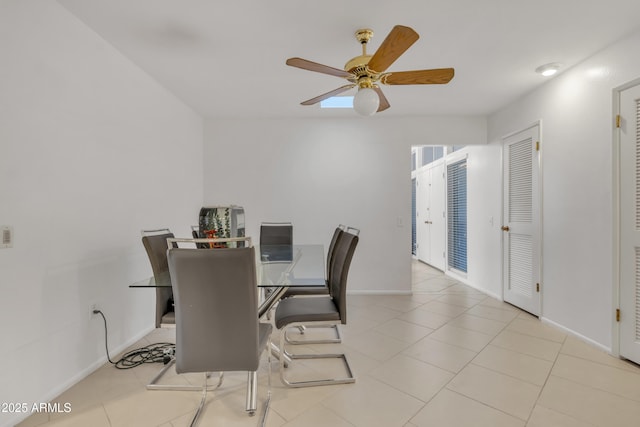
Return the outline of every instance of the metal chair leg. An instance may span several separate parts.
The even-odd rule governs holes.
[[[298,340],[292,339],[286,335],[286,330],[284,331],[286,340],[288,344],[298,345],[307,344],[337,344],[342,342],[342,338],[339,330],[338,325],[301,325],[296,326],[302,335],[306,329],[315,328],[332,328],[335,330],[336,338],[318,339],[306,339]]]
[[[146,387],[149,390],[158,390],[181,391],[201,391],[202,387],[198,386],[186,385],[157,384],[157,382],[175,363],[175,358],[171,358],[171,360],[163,367],[159,373],[155,375]],[[217,385],[213,386],[207,386],[207,391],[212,391],[218,388],[222,384],[224,376],[224,372],[219,372],[219,381]],[[205,374],[210,378],[210,373]]]
[[[286,340],[286,330],[281,332],[280,347],[280,373],[281,381],[286,385],[290,387],[304,387],[353,383],[356,381],[345,354],[341,353],[317,354],[294,354],[287,352],[285,348]],[[282,356],[286,356],[292,360],[301,359],[315,359],[338,358],[343,359],[347,372],[347,376],[343,378],[332,378],[304,381],[291,381],[286,378],[285,371],[285,357]],[[308,327],[310,323],[292,323],[286,327],[295,327],[300,324],[304,324]]]
[[[251,416],[255,415],[255,412],[257,408],[257,372],[255,371],[248,372],[247,383],[246,406],[246,410],[249,414]]]
[[[270,405],[271,393],[271,376],[272,372],[271,365],[271,351],[267,351],[268,375],[268,386],[267,397],[261,419],[260,423],[260,427],[264,427],[266,422],[266,418],[269,410]],[[269,343],[267,344],[267,348],[271,347],[271,338],[269,338]]]
[[[208,376],[206,372],[204,382],[202,389],[202,397],[199,405],[191,421],[190,426],[190,427],[194,427],[197,423],[202,410],[206,401],[207,391],[208,388],[207,383]]]
[[[247,410],[250,416],[254,415],[257,408],[257,372],[248,372],[247,393],[246,402]],[[268,388],[267,397],[258,426],[264,427],[269,409],[271,396],[271,353],[270,349],[271,339],[269,338],[266,348],[267,349],[268,369]]]

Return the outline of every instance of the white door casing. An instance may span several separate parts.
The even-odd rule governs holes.
[[[620,124],[618,128],[619,154],[618,162],[619,172],[619,294],[620,321],[619,326],[619,355],[640,364],[640,82],[619,92],[619,102]]]
[[[417,255],[418,259],[426,263],[430,264],[431,259],[430,216],[429,210],[430,200],[430,170],[424,168],[417,173],[416,178],[417,183],[416,192],[416,229]]]
[[[504,300],[536,316],[540,316],[540,262],[541,256],[540,247],[540,223],[539,144],[539,125],[536,125],[503,139],[503,157],[504,161],[503,178],[504,185],[503,200],[503,292]]]

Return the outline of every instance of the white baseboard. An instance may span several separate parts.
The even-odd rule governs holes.
[[[504,301],[502,295],[499,295],[479,287],[465,277],[456,274],[449,271],[444,271],[445,276],[452,278],[462,283],[491,297],[500,301]]]
[[[585,336],[578,333],[577,332],[549,319],[544,317],[540,317],[540,321],[547,324],[551,325],[576,338],[580,339],[580,340],[598,348],[608,353],[608,354],[612,354],[611,348],[605,346]]]
[[[498,295],[492,292],[490,292],[484,289],[470,285],[468,286],[470,286],[485,294],[490,297],[502,302],[504,302],[504,300],[501,295]]]
[[[377,295],[381,296],[390,295],[388,296],[396,295],[409,296],[414,293],[410,290],[353,290],[351,291],[347,291],[347,295]]]

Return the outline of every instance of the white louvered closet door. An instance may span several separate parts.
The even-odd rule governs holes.
[[[538,152],[536,147],[539,140],[539,128],[537,125],[504,139],[503,152],[504,165],[503,220],[503,289],[504,300],[525,310],[536,316],[540,315],[540,241],[539,162]]]
[[[620,92],[620,114],[622,118],[620,131],[620,274],[620,355],[635,362],[640,364],[640,84]]]

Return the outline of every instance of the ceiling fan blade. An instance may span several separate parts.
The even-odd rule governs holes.
[[[444,68],[442,69],[421,70],[411,71],[394,72],[383,76],[380,80],[383,84],[394,85],[432,84],[446,84],[454,77],[454,68]]]
[[[414,43],[418,40],[419,36],[413,29],[405,26],[396,25],[387,36],[378,49],[368,62],[368,68],[373,71],[379,73],[383,72],[399,57]]]
[[[390,105],[387,99],[380,88],[378,86],[374,86],[374,90],[376,91],[378,95],[380,100],[379,105],[377,112],[381,112],[389,108],[391,106]]]
[[[346,85],[316,97],[308,100],[301,103],[301,105],[312,105],[317,103],[323,100],[330,98],[348,90],[356,86],[355,84],[349,84],[351,85]]]
[[[353,77],[353,75],[343,70],[331,67],[296,57],[287,59],[286,64],[290,66],[321,73],[345,78]]]

